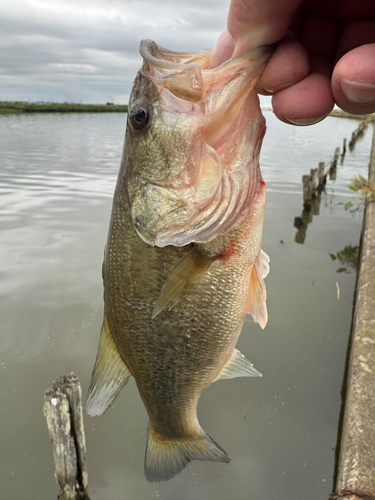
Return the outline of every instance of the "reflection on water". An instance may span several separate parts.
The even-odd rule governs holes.
[[[290,222],[301,208],[301,176],[322,161],[330,161],[333,147],[351,134],[356,122],[331,117],[311,128],[286,126],[266,112],[268,128],[261,159],[262,171],[268,189],[263,248],[271,256],[271,271],[266,280],[270,320],[264,332],[247,317],[237,348],[263,373],[263,379],[218,381],[203,393],[198,409],[201,426],[230,453],[232,464],[193,463],[177,478],[163,485],[148,484],[142,475],[147,417],[133,380],[122,392],[112,408],[100,419],[86,419],[90,495],[93,500],[147,499],[174,500],[202,499],[278,500],[327,498],[331,490],[342,378],[350,324],[355,273],[336,273],[342,250],[358,246],[361,224],[360,213],[351,214],[336,205],[352,198],[346,187],[356,173],[366,174],[372,134],[367,132],[353,151],[348,151],[336,179],[321,197],[319,213],[305,235],[304,245],[296,245]],[[110,214],[112,197],[120,161],[125,124],[125,115],[47,115],[0,116],[1,155],[0,178],[0,315],[1,319],[0,384],[0,488],[2,498],[25,500],[56,498],[50,443],[42,411],[43,393],[56,377],[74,370],[81,379],[83,390],[87,389],[96,352],[102,317],[101,265]],[[341,291],[338,301],[336,281]]]
[[[303,244],[305,240],[308,226],[313,221],[313,217],[319,215],[321,199],[322,195],[322,191],[318,191],[315,198],[309,201],[308,209],[304,208],[300,217],[295,217],[294,222],[294,226],[298,230],[295,235],[295,242],[299,244]]]
[[[333,262],[334,261],[338,260],[342,267],[341,267],[335,272],[340,273],[349,273],[352,271],[356,272],[358,268],[359,258],[359,245],[355,246],[347,245],[344,249],[340,251],[335,254],[329,253],[330,256]]]

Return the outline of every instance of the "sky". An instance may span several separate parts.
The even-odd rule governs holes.
[[[138,48],[140,39],[150,38],[160,45],[169,49],[183,51],[198,51],[208,48],[213,48],[219,35],[226,25],[229,0],[34,0],[3,0],[0,4],[0,100],[10,100],[97,103],[113,102],[118,104],[127,103],[132,83],[141,64]]]

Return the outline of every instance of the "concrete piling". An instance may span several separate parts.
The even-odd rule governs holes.
[[[366,203],[362,233],[362,244],[353,321],[349,366],[344,411],[337,479],[336,492],[332,498],[344,497],[348,500],[375,499],[375,200],[369,199]],[[373,139],[369,178],[370,184],[375,185],[375,133]]]

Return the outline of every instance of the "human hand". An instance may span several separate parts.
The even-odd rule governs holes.
[[[366,0],[231,0],[228,18],[227,27],[219,38],[213,54],[213,66],[216,66],[233,56],[239,56],[258,46],[272,44],[277,42],[276,49],[257,84],[257,91],[264,95],[272,95],[273,111],[279,119],[287,123],[298,125],[308,125],[322,121],[332,109],[335,103],[343,110],[355,114],[363,114],[375,112],[375,2]]]

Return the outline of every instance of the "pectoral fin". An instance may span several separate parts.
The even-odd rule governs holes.
[[[239,377],[260,377],[263,375],[254,368],[253,364],[238,350],[234,349],[233,353],[224,367],[214,381],[222,379],[229,379]]]
[[[86,411],[89,416],[100,416],[108,409],[119,392],[126,384],[131,374],[126,364],[119,353],[117,348],[111,335],[106,315],[104,316],[97,356],[90,384],[86,405]]]
[[[262,329],[266,326],[268,320],[268,316],[266,302],[267,294],[264,279],[269,272],[269,256],[262,250],[261,250],[258,257],[255,262],[252,272],[250,280],[249,295],[248,300],[247,313],[250,313],[253,317],[254,321],[258,322]]]
[[[173,270],[162,288],[157,300],[152,315],[152,319],[164,309],[167,308],[170,310],[181,300],[181,298],[191,292],[200,281],[202,277],[214,260],[214,258],[208,257],[199,252],[194,246],[189,253],[181,259]]]

